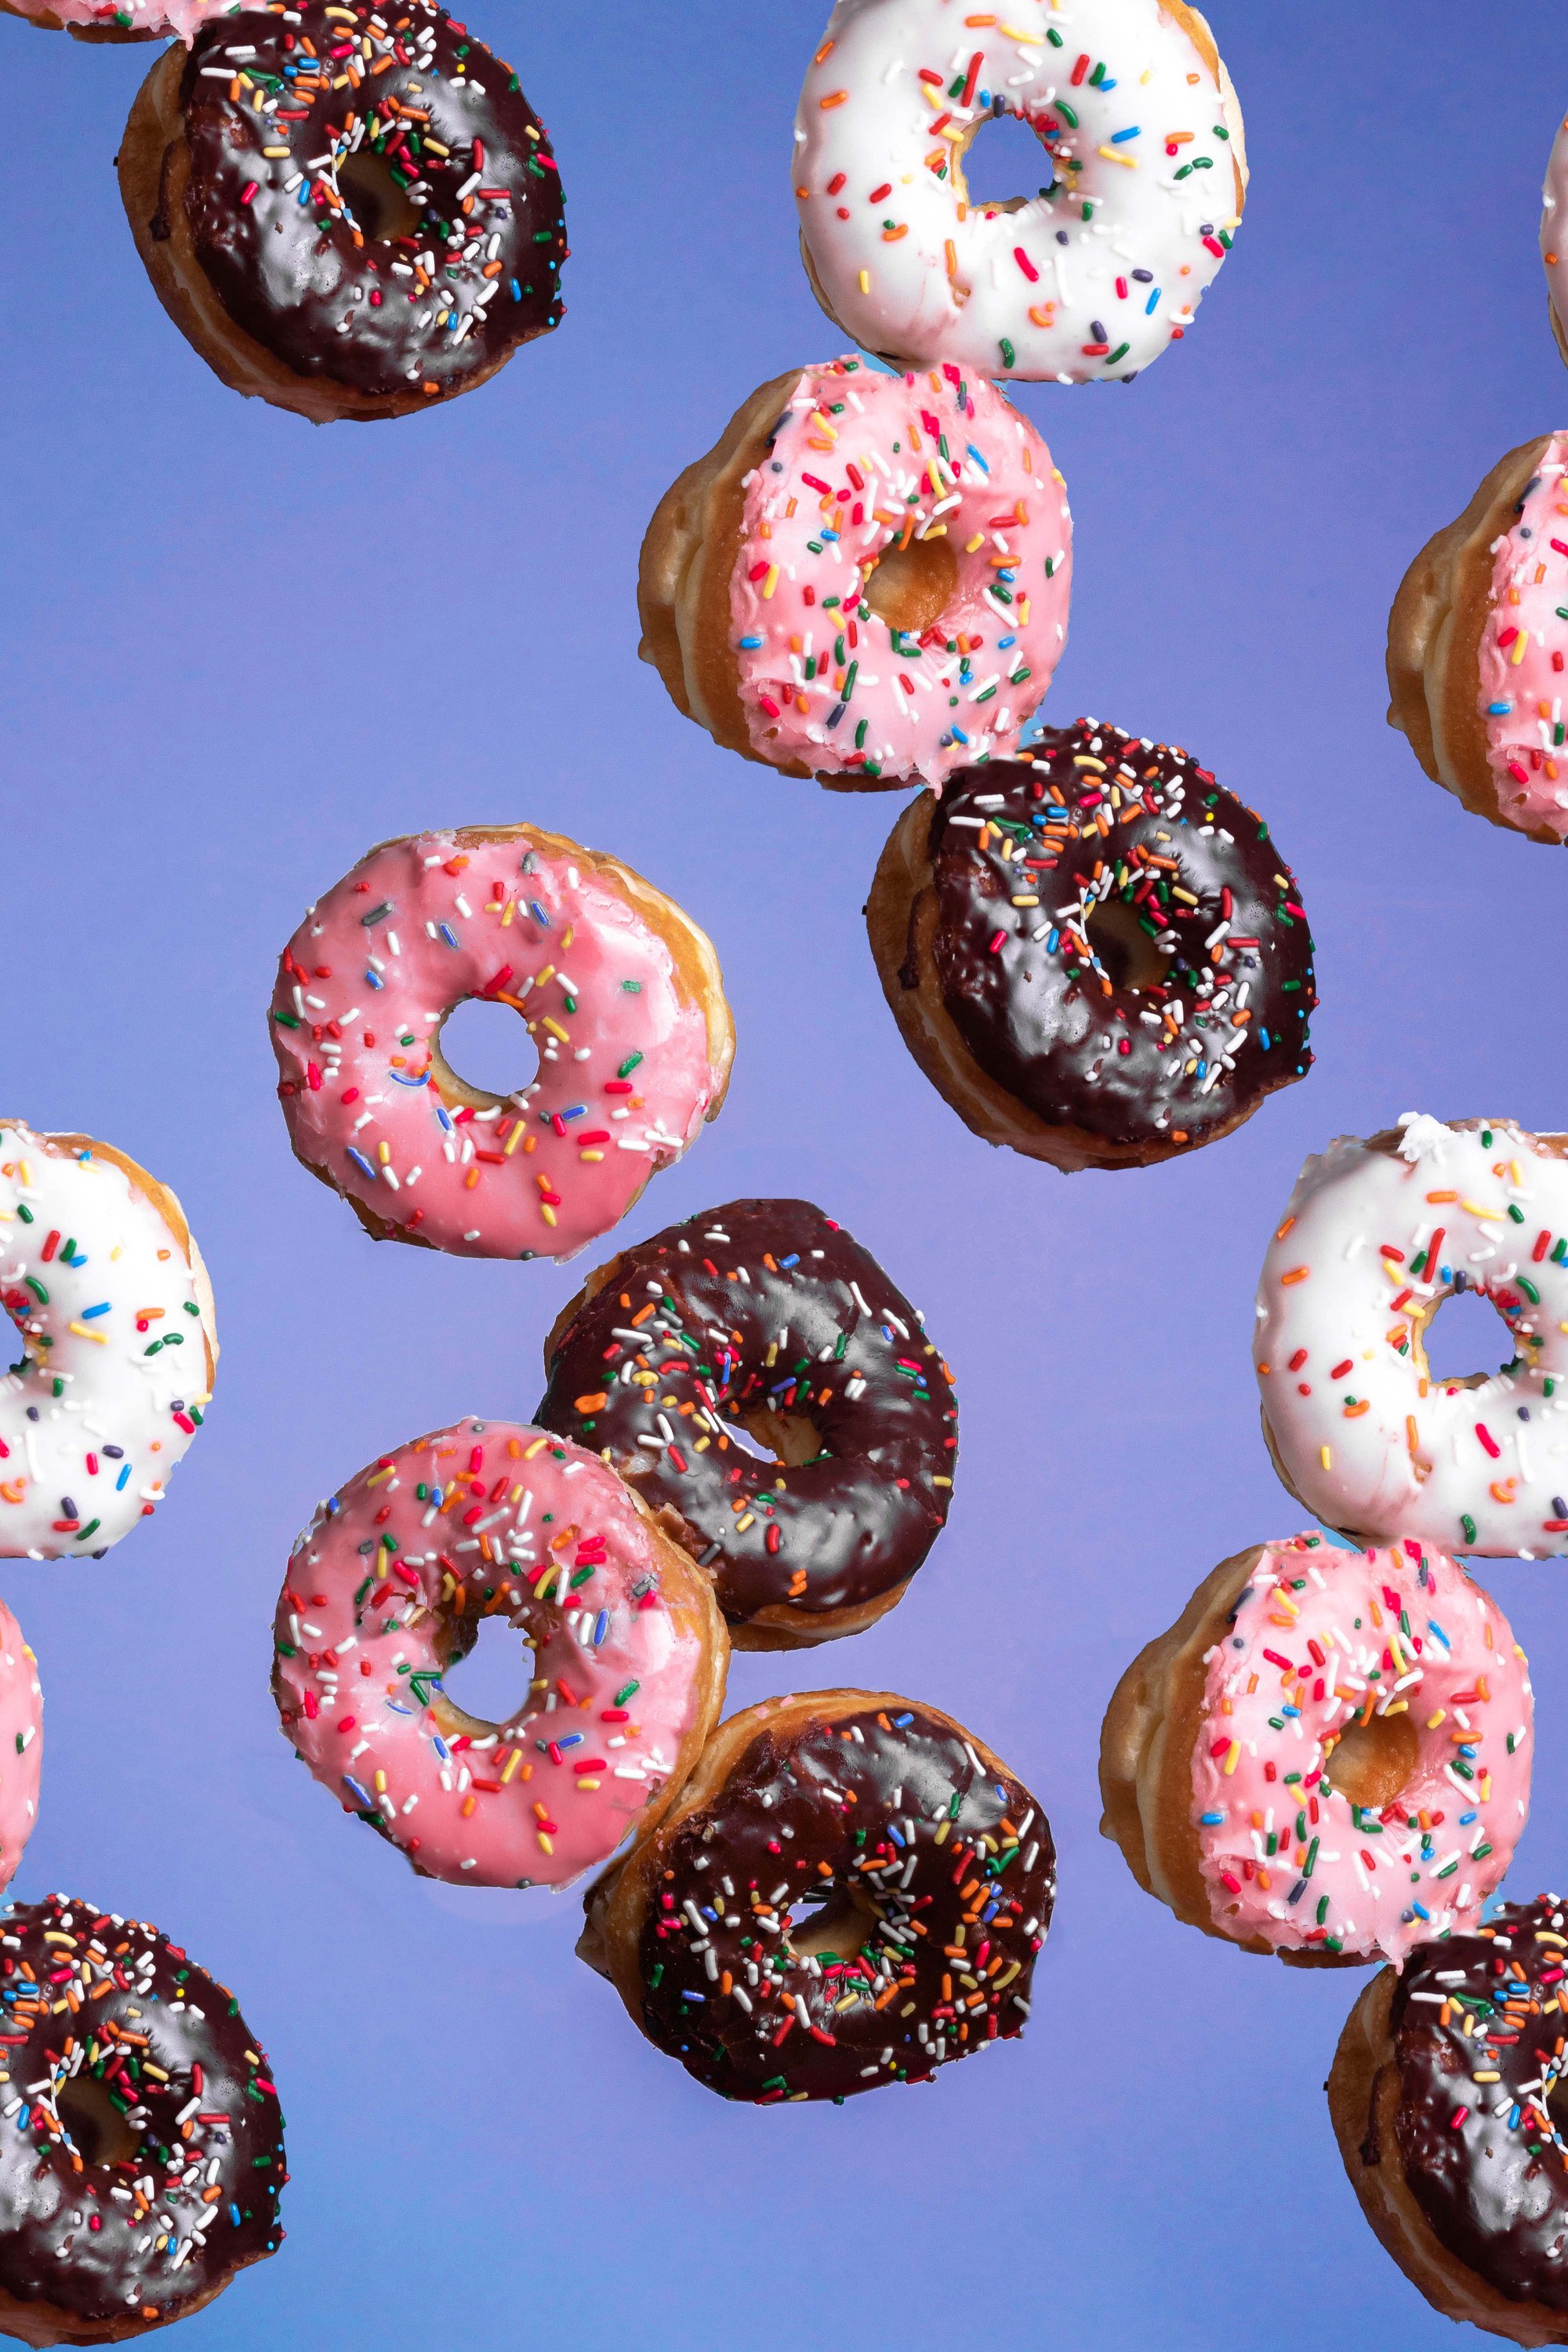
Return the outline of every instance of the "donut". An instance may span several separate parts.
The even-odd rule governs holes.
[[[1568,1539],[1568,1137],[1532,1137],[1508,1120],[1442,1122],[1413,1113],[1372,1139],[1342,1138],[1306,1162],[1266,1257],[1258,1294],[1255,1353],[1265,1437],[1284,1484],[1315,1517],[1367,1543],[1410,1536],[1436,1548],[1489,1557],[1562,1557]],[[1507,1325],[1513,1354],[1497,1374],[1438,1380],[1430,1375],[1424,1333],[1443,1301],[1468,1289],[1488,1299]]]
[[[1035,427],[989,384],[951,368],[892,377],[847,358],[787,372],[759,389],[735,415],[717,446],[680,475],[656,510],[642,546],[638,592],[642,657],[657,668],[674,703],[725,748],[753,761],[843,790],[889,789],[919,779],[937,785],[953,770],[1010,751],[1043,698],[1065,642],[1071,581],[1071,524],[1063,481]]]
[[[162,1501],[168,1478],[193,1440],[211,1395],[217,1355],[213,1298],[206,1271],[176,1196],[125,1154],[82,1134],[41,1134],[17,1120],[0,1120],[0,1304],[22,1337],[22,1359],[0,1376],[0,1558],[100,1559]]]
[[[175,37],[188,44],[198,26],[233,5],[233,0],[0,0],[0,14],[9,14],[41,29],[69,32],[78,40],[97,43],[122,43]]]
[[[1244,1123],[1268,1094],[1306,1075],[1309,1016],[1316,1002],[1310,936],[1296,884],[1261,821],[1183,752],[1084,719],[1068,728],[1048,730],[1016,758],[967,771],[909,804],[885,845],[866,910],[871,947],[889,1006],[915,1061],[975,1134],[1070,1171],[1143,1166],[1218,1139]]]
[[[795,124],[795,173],[803,258],[818,303],[860,345],[904,365],[953,364],[976,375],[1078,383],[1131,380],[1184,332],[1228,248],[1244,206],[1247,173],[1241,111],[1205,18],[1180,0],[1089,0],[1057,19],[1055,0],[1023,0],[995,14],[962,14],[946,0],[839,0],[806,75]],[[1036,196],[973,203],[964,178],[964,157],[984,124],[1011,116],[1036,131],[1048,184]]]
[[[1507,1868],[1529,1812],[1533,1703],[1524,1658],[1500,1610],[1450,1558],[1412,1541],[1364,1554],[1336,1549],[1314,1534],[1257,1546],[1225,1561],[1201,1584],[1174,1626],[1146,1646],[1121,1678],[1105,1718],[1101,1748],[1102,1832],[1120,1846],[1141,1886],[1205,1934],[1300,1965],[1394,1960],[1430,1937],[1469,1932]]]
[[[316,421],[398,417],[485,383],[524,344],[561,322],[560,270],[566,255],[560,176],[549,142],[513,72],[430,0],[413,0],[384,16],[365,0],[305,0],[222,14],[159,60],[135,100],[118,156],[121,195],[139,252],[169,317],[227,386]]]
[[[1425,772],[1478,815],[1548,845],[1568,840],[1568,755],[1564,755],[1563,671],[1568,645],[1568,436],[1549,433],[1509,453],[1488,475],[1462,515],[1430,541],[1407,571],[1391,611],[1388,637],[1389,723],[1406,736]]]
[[[1568,119],[1564,120],[1555,135],[1542,192],[1542,217],[1539,239],[1547,277],[1551,323],[1561,354],[1568,362],[1568,333],[1563,322],[1568,315]]]
[[[545,1344],[547,1387],[537,1423],[602,1454],[638,1492],[665,1529],[710,1573],[735,1646],[754,1650],[805,1646],[864,1630],[899,1601],[946,1520],[956,1459],[956,1408],[950,1374],[919,1315],[864,1248],[809,1202],[742,1199],[694,1216],[626,1249],[596,1271],[561,1314]]]
[[[279,2098],[262,2046],[232,1996],[154,1927],[58,1895],[0,1911],[0,1996],[5,2025],[0,2056],[0,2331],[35,2346],[115,2343],[195,2313],[221,2294],[239,2270],[271,2254],[281,2242],[279,2199],[287,2178]]]
[[[1529,2347],[1568,2344],[1568,2148],[1552,2101],[1563,2071],[1568,1910],[1550,1893],[1530,1903],[1498,1906],[1487,1926],[1422,1946],[1365,1985],[1343,2028],[1327,2087],[1331,2116],[1344,2166],[1369,2222],[1399,2267],[1437,2311]]]
[[[942,1711],[885,1693],[844,1689],[767,1700],[730,1719],[714,1736],[673,1812],[590,1893],[580,1956],[609,1979],[643,2034],[713,2092],[758,2104],[846,2097],[885,2083],[930,2081],[941,2065],[1022,2033],[1036,1958],[1048,1928],[1055,1897],[1055,1847],[1039,1803],[985,1745]]]
[[[637,1497],[596,1457],[543,1430],[469,1419],[384,1454],[318,1509],[291,1555],[275,1622],[274,1694],[284,1732],[314,1777],[408,1858],[419,1874],[453,1884],[560,1887],[606,1861],[630,1831],[660,1820],[695,1761],[721,1706],[729,1647],[708,1581],[661,1532]],[[481,1621],[503,1616],[534,1653],[533,1677],[522,1706],[502,1725],[478,1719],[445,1693],[444,1674],[474,1648]]]
[[[9,1608],[0,1601],[0,1890],[12,1881],[37,1818],[42,1748],[42,1698],[36,1657]]]
[[[376,846],[309,912],[281,957],[270,1018],[284,1114],[295,1156],[352,1206],[368,1234],[467,1256],[568,1257],[618,1223],[655,1172],[673,1163],[722,1106],[733,1052],[733,1026],[712,943],[681,909],[620,861],[528,824],[414,834]],[[471,999],[506,1004],[520,1013],[539,1050],[539,1076],[507,1097],[468,1084],[441,1053],[441,1027],[458,1004]]]

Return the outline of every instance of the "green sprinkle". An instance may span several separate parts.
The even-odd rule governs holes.
[[[641,1063],[644,1057],[640,1052],[633,1052],[619,1066],[617,1073],[618,1078],[625,1079]]]

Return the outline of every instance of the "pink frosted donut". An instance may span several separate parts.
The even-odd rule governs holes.
[[[269,1017],[289,1139],[300,1161],[348,1201],[374,1239],[396,1239],[472,1257],[566,1258],[617,1223],[657,1171],[675,1161],[723,1103],[734,1036],[716,954],[704,933],[670,900],[618,861],[531,825],[414,835],[376,847],[310,911],[282,955]],[[506,1098],[467,1084],[440,1052],[441,1026],[458,1003],[477,998],[517,1009],[540,1051],[538,1077]]]
[[[1312,1534],[1255,1548],[1214,1570],[1172,1631],[1150,1645],[1125,1675],[1107,1717],[1101,1758],[1107,1833],[1117,1837],[1142,1882],[1194,1925],[1249,1949],[1299,1958],[1400,1959],[1413,1946],[1474,1929],[1510,1863],[1529,1812],[1533,1706],[1525,1659],[1498,1606],[1450,1558],[1409,1540],[1386,1549],[1345,1552]]]
[[[1568,360],[1568,120],[1563,120],[1555,135],[1542,190],[1542,215],[1540,236],[1542,254],[1547,276],[1551,318],[1560,350]]]
[[[198,27],[216,16],[238,13],[239,0],[0,0],[0,13],[10,13],[42,29],[68,31],[80,39],[126,42],[176,37],[189,47]]]
[[[1063,480],[1036,428],[990,383],[949,366],[922,374],[889,375],[851,358],[787,372],[752,394],[713,450],[681,475],[656,512],[644,542],[639,589],[644,656],[658,667],[675,701],[727,748],[776,768],[859,789],[942,780],[953,771],[1011,753],[1046,692],[1065,641],[1071,584],[1071,523]]]
[[[561,1887],[605,1861],[632,1829],[652,1827],[673,1800],[709,1736],[722,1701],[729,1645],[708,1580],[660,1530],[630,1489],[596,1456],[544,1431],[470,1418],[382,1455],[321,1507],[294,1549],[277,1613],[273,1687],[285,1731],[312,1774],[427,1875],[455,1884]],[[500,1725],[470,1717],[444,1693],[443,1673],[472,1649],[481,1619],[500,1615],[533,1650],[533,1677],[524,1706]]]
[[[39,1787],[42,1738],[42,1700],[36,1659],[9,1608],[0,1601],[0,1890],[11,1882],[36,1822]]]

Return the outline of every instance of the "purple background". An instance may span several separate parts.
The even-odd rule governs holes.
[[[1245,104],[1255,179],[1245,230],[1189,341],[1130,391],[1023,390],[1068,480],[1079,537],[1073,630],[1051,702],[1185,744],[1269,818],[1313,913],[1323,996],[1316,1070],[1234,1139],[1162,1171],[1069,1179],[973,1139],[901,1048],[871,969],[859,908],[899,795],[836,798],[718,752],[636,660],[636,550],[657,496],[763,378],[839,349],[797,266],[787,169],[794,96],[825,5],[475,5],[476,29],[513,58],[559,143],[573,231],[565,327],[473,398],[401,425],[317,430],[226,392],[167,324],[133,256],[109,162],[150,51],[87,49],[0,19],[8,135],[0,152],[5,447],[0,570],[1,1111],[122,1145],[181,1192],[214,1274],[225,1350],[214,1411],[161,1516],[100,1567],[7,1569],[48,1697],[42,1819],[17,1880],[155,1918],[235,1989],[273,2056],[290,2126],[287,2248],[190,2327],[213,2350],[282,2341],[422,2352],[434,2328],[594,2352],[704,2352],[779,2326],[942,2352],[993,2325],[1026,2345],[1440,2347],[1453,2340],[1373,2242],[1339,2168],[1320,2088],[1357,1974],[1299,1975],[1197,1937],[1142,1895],[1097,1829],[1097,1728],[1115,1677],[1219,1557],[1300,1524],[1260,1445],[1247,1341],[1261,1249],[1305,1152],[1413,1108],[1567,1125],[1558,985],[1563,861],[1464,814],[1384,726],[1384,616],[1405,563],[1499,456],[1568,407],[1535,252],[1539,180],[1568,89],[1560,5],[1215,0],[1216,29]],[[575,1904],[428,1889],[310,1783],[279,1735],[267,1689],[268,1616],[290,1539],[315,1499],[384,1446],[470,1411],[527,1417],[540,1396],[540,1341],[583,1269],[466,1263],[372,1244],[288,1154],[263,1018],[274,959],[304,905],[377,839],[414,826],[528,817],[618,852],[683,901],[720,945],[741,1034],[728,1109],[633,1214],[636,1233],[746,1192],[808,1194],[851,1227],[923,1308],[961,1382],[963,1448],[952,1524],[902,1608],[868,1635],[811,1657],[738,1658],[731,1700],[838,1681],[891,1687],[951,1708],[1000,1749],[1046,1801],[1061,1847],[1061,1902],[1024,2043],[841,2109],[731,2110],[657,2054],[573,1953]],[[1482,1567],[1533,1657],[1542,1713],[1536,1808],[1512,1885],[1562,1881],[1568,1696],[1558,1568]],[[1438,1368],[1502,1352],[1481,1307],[1445,1318]],[[1035,182],[1001,130],[980,194]],[[475,1050],[472,1075],[516,1079],[506,1034]],[[520,1688],[487,1654],[470,1669],[479,1701]]]

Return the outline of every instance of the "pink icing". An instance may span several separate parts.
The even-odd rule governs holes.
[[[731,576],[731,604],[742,698],[752,748],[770,763],[800,762],[817,774],[855,772],[932,783],[980,759],[1008,755],[1045,694],[1065,641],[1071,583],[1071,526],[1064,483],[1037,430],[992,384],[949,367],[921,375],[889,375],[847,359],[803,370],[768,458],[745,481],[741,557]],[[914,540],[944,538],[957,561],[957,585],[937,625],[899,648],[881,617],[858,618],[864,568],[902,540],[910,518]]]
[[[563,1886],[608,1858],[681,1763],[681,1745],[700,1719],[710,1673],[703,1620],[660,1595],[661,1549],[627,1488],[601,1461],[571,1443],[529,1427],[472,1419],[387,1453],[322,1506],[295,1548],[278,1609],[276,1691],[286,1731],[310,1771],[351,1810],[368,1813],[424,1873],[458,1885]],[[499,1727],[465,1716],[440,1690],[452,1628],[499,1612],[535,1648],[534,1680],[523,1709]]]
[[[1568,599],[1568,496],[1563,478],[1568,461],[1568,436],[1553,434],[1548,440],[1533,480],[1510,529],[1495,544],[1490,606],[1481,631],[1479,692],[1500,818],[1524,831],[1548,828],[1559,840],[1568,836],[1568,764],[1561,748],[1564,656],[1568,652],[1568,625],[1559,614]]]
[[[679,1159],[723,1097],[728,1050],[712,1051],[705,1010],[683,982],[668,946],[620,888],[570,853],[546,853],[513,838],[463,851],[450,833],[426,833],[374,849],[309,913],[282,955],[271,1013],[284,1109],[295,1151],[342,1192],[437,1248],[460,1255],[566,1258],[618,1223],[654,1172]],[[475,997],[515,1005],[541,1050],[538,1077],[515,1096],[468,1108],[430,1063],[442,1022],[458,1003]]]
[[[178,37],[188,46],[202,25],[216,16],[238,13],[238,0],[9,0],[20,15],[36,22],[49,16],[65,26],[114,29],[155,37]]]
[[[42,1738],[42,1702],[35,1655],[26,1642],[13,1612],[0,1601],[0,1889],[10,1884],[36,1822],[39,1787]]]
[[[1259,1937],[1277,1951],[1320,1944],[1397,1963],[1415,1944],[1472,1929],[1506,1870],[1527,1818],[1532,1748],[1532,1698],[1525,1661],[1498,1605],[1446,1555],[1414,1545],[1363,1553],[1335,1549],[1315,1537],[1265,1546],[1226,1639],[1209,1654],[1202,1724],[1193,1759],[1194,1818],[1215,1926],[1237,1941]],[[1377,1690],[1389,1694],[1373,1714],[1405,1712],[1419,1741],[1416,1764],[1394,1804],[1358,1816],[1343,1792],[1321,1790],[1324,1735],[1342,1732]]]

